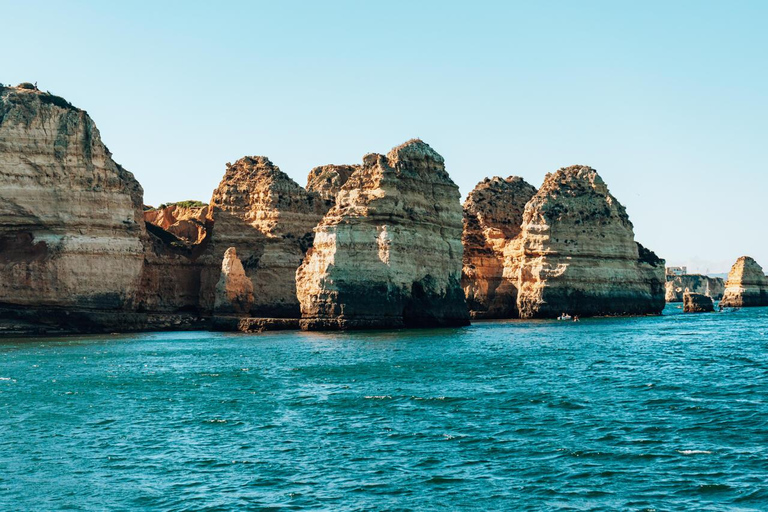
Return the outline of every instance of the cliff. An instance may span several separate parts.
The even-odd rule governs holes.
[[[665,286],[665,298],[666,302],[683,302],[683,296],[686,291],[705,295],[710,297],[714,300],[721,300],[724,290],[724,281],[720,278],[714,278],[697,274],[687,274],[682,276],[667,275]]]
[[[102,141],[98,130],[88,114],[56,96],[36,90],[33,86],[0,88],[0,303],[9,307],[59,308],[70,310],[130,310],[134,308],[142,270],[145,232],[142,210],[143,190],[132,174],[116,163]]]
[[[209,213],[214,222],[208,248],[203,256],[205,267],[201,280],[201,307],[206,311],[212,310],[215,302],[215,292],[225,251],[231,247],[235,248],[247,276],[252,282],[254,299],[249,314],[260,317],[298,317],[300,313],[296,295],[295,274],[313,240],[313,229],[326,211],[325,202],[301,187],[264,156],[243,157],[233,164],[228,164],[224,177],[212,196]]]
[[[721,307],[751,307],[768,306],[768,280],[762,268],[752,257],[742,256],[736,262],[729,273],[722,299],[720,303]]]
[[[610,193],[606,185],[594,169],[583,166],[572,166],[547,175],[543,185],[525,207],[521,232],[517,240],[506,249],[506,258],[516,261],[518,278],[518,309],[522,318],[555,317],[564,312],[581,316],[659,314],[664,306],[665,263],[653,253],[634,241],[633,227],[624,208]]]
[[[314,243],[296,274],[296,287],[302,314],[301,326],[305,329],[332,329],[466,325],[469,318],[460,282],[463,249],[461,244],[462,214],[459,191],[446,172],[443,158],[424,142],[413,140],[391,150],[387,155],[369,154],[364,157],[362,168],[353,173],[339,191],[335,206],[325,215],[315,231]]]
[[[464,249],[462,277],[462,285],[472,318],[513,318],[518,316],[517,305],[517,279],[515,269],[510,267],[505,274],[505,251],[510,242],[520,234],[525,206],[537,189],[519,177],[512,176],[505,179],[499,177],[487,178],[478,184],[469,194],[463,206],[463,229],[462,242]]]
[[[313,168],[308,175],[306,191],[317,193],[321,199],[325,201],[329,210],[335,203],[336,197],[341,188],[353,173],[362,167],[358,165],[326,165]]]
[[[195,205],[195,202],[190,201],[178,204],[163,205],[159,208],[145,209],[143,213],[144,221],[164,230],[189,245],[199,244],[205,239],[212,220],[208,214],[209,209],[207,205]]]

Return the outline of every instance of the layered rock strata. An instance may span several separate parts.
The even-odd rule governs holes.
[[[768,280],[761,266],[752,258],[748,256],[742,256],[736,262],[729,273],[720,307],[755,307],[768,306]]]
[[[214,222],[208,248],[203,258],[207,264],[202,276],[200,303],[203,309],[208,311],[214,308],[215,292],[225,251],[231,247],[235,248],[247,276],[252,282],[254,299],[249,314],[261,317],[298,317],[300,313],[295,281],[296,272],[313,240],[313,229],[326,211],[326,205],[317,195],[308,193],[264,156],[243,157],[233,164],[228,164],[226,172],[220,184],[213,194],[209,212]]]
[[[547,175],[543,185],[525,207],[521,232],[515,242],[506,248],[506,258],[515,261],[518,278],[518,307],[521,318],[552,318],[564,313],[585,316],[659,314],[665,306],[664,295],[665,271],[663,261],[634,240],[633,226],[624,208],[609,191],[595,169],[583,166],[572,166]]]
[[[462,214],[459,191],[446,172],[443,158],[423,141],[412,140],[391,150],[387,155],[369,154],[364,157],[362,168],[352,174],[336,196],[336,204],[324,217],[316,229],[314,243],[296,274],[296,288],[301,307],[303,329],[335,329],[397,327],[452,326],[468,324],[469,318],[460,281],[462,262]]]
[[[353,173],[362,167],[358,165],[327,165],[315,167],[311,170],[308,177],[306,190],[317,194],[326,204],[329,210],[335,203],[337,194]]]
[[[687,291],[693,293],[699,293],[710,297],[714,300],[721,300],[724,290],[724,280],[720,278],[715,278],[697,274],[688,274],[679,276],[666,275],[665,298],[666,302],[682,302],[684,293]]]
[[[209,235],[212,229],[213,223],[208,206],[194,206],[168,205],[157,209],[145,210],[144,215],[148,237],[145,247],[144,267],[142,273],[139,306],[143,311],[182,312],[204,314],[209,312],[200,307],[200,295],[202,274],[209,266],[209,262],[203,256],[209,244]]]
[[[469,194],[463,206],[463,230],[462,241],[464,249],[462,277],[462,285],[472,318],[517,318],[517,277],[513,262],[505,268],[505,249],[521,232],[525,206],[537,189],[519,177],[512,176],[505,179],[499,177],[487,178],[478,184]]]
[[[156,208],[145,209],[143,213],[144,221],[171,234],[188,245],[200,244],[205,239],[212,220],[209,215],[209,209],[207,205],[197,206],[191,206],[176,204],[171,204]]]
[[[187,240],[179,238],[150,223],[146,223],[148,234],[145,241],[144,259],[138,296],[138,307],[140,311],[173,314],[181,313],[196,316],[211,313],[200,308],[201,273],[208,268],[208,263],[201,257],[207,246],[207,238],[194,245]]]
[[[135,306],[143,266],[145,229],[142,214],[142,189],[132,174],[116,163],[101,139],[98,129],[85,111],[76,108],[61,98],[27,86],[0,88],[0,303],[10,307],[63,308],[67,310],[132,310]]]
[[[712,298],[704,294],[689,292],[685,292],[683,295],[684,313],[695,313],[710,312],[714,311],[714,304]]]

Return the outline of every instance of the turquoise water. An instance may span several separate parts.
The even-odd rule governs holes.
[[[768,510],[768,308],[719,314],[685,315],[669,306],[664,317],[530,322],[485,322],[463,329],[360,333],[272,333],[252,335],[195,332],[0,341],[0,510],[240,510],[244,509],[415,510],[451,509],[472,510]]]

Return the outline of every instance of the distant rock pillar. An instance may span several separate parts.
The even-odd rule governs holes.
[[[254,302],[253,284],[246,274],[242,263],[238,257],[234,246],[226,250],[222,262],[220,277],[216,287],[214,310],[218,314],[227,313],[231,314],[248,315]]]

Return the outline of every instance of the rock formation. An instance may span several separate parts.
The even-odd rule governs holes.
[[[413,140],[391,150],[388,155],[369,154],[364,157],[362,168],[352,174],[338,193],[335,206],[325,215],[317,227],[313,246],[296,274],[296,286],[302,314],[301,326],[305,329],[329,329],[466,325],[469,318],[460,282],[462,255],[462,214],[459,191],[446,172],[443,158],[421,140]]]
[[[505,274],[505,249],[521,230],[525,205],[536,194],[536,189],[519,177],[512,176],[505,179],[498,177],[483,180],[469,194],[463,206],[464,224],[462,242],[464,247],[462,283],[472,318],[513,318],[517,316],[517,278],[512,264]]]
[[[256,156],[243,158],[228,166],[226,172],[210,203],[210,214],[214,222],[208,248],[204,256],[206,267],[202,277],[201,304],[204,310],[212,310],[215,300],[215,292],[225,251],[231,247],[235,248],[248,278],[252,281],[254,298],[250,314],[259,317],[299,317],[299,303],[296,296],[295,274],[313,240],[313,229],[322,217],[326,209],[325,203],[314,194],[310,194],[265,157]]]
[[[714,300],[721,300],[724,290],[724,281],[720,278],[714,278],[698,274],[688,274],[684,275],[667,275],[665,297],[666,302],[682,302],[685,291],[707,295]]]
[[[318,194],[322,200],[326,201],[328,210],[335,204],[336,197],[341,188],[347,181],[352,174],[360,168],[360,165],[326,165],[313,168],[309,173],[306,190],[310,192],[314,192]]]
[[[714,311],[714,304],[712,298],[704,294],[689,292],[683,293],[684,313],[693,313],[710,312]]]
[[[768,280],[762,268],[752,257],[742,256],[734,264],[728,276],[720,306],[725,307],[753,307],[768,306]]]
[[[244,315],[249,313],[254,301],[253,284],[246,274],[234,247],[230,247],[225,253],[223,258],[220,278],[216,287],[214,312],[219,313]]]
[[[208,206],[186,202],[143,211],[141,188],[132,175],[113,161],[89,115],[61,99],[27,84],[14,88],[0,87],[0,333],[21,332],[71,332],[208,327],[249,330],[296,327],[322,329],[467,325],[469,316],[461,278],[474,316],[554,317],[562,312],[583,315],[658,313],[663,307],[664,263],[636,242],[627,214],[592,168],[574,167],[549,175],[539,192],[518,178],[484,180],[469,196],[463,218],[458,189],[446,173],[443,158],[422,141],[412,140],[384,155],[366,154],[362,166],[326,166],[312,169],[306,191],[264,157],[244,157],[228,167]],[[768,305],[766,278],[753,260],[742,258],[730,273],[726,305]],[[463,261],[462,226],[468,253]]]
[[[624,208],[610,192],[595,170],[585,166],[572,166],[547,175],[542,187],[525,207],[522,230],[517,240],[506,248],[506,257],[515,261],[518,266],[518,307],[521,318],[555,317],[564,312],[584,316],[611,315],[658,314],[664,307],[665,270],[663,261],[635,241],[633,227]]]
[[[145,229],[142,214],[142,189],[132,174],[114,162],[95,125],[86,112],[75,107],[59,97],[39,91],[33,86],[0,87],[0,304],[11,307],[62,308],[69,310],[131,310],[134,306],[143,263]]]
[[[138,306],[141,311],[164,313],[183,313],[197,316],[211,312],[200,307],[200,299],[202,272],[208,268],[208,262],[201,256],[208,245],[207,235],[194,244],[191,239],[181,238],[147,221],[146,225],[148,233],[145,243],[144,262],[138,299]],[[207,221],[206,230],[210,231],[211,222]]]
[[[208,215],[209,209],[207,205],[201,205],[191,201],[181,203],[164,205],[159,208],[145,209],[143,213],[145,222],[149,223],[164,230],[190,245],[200,244],[205,238],[212,219]]]

